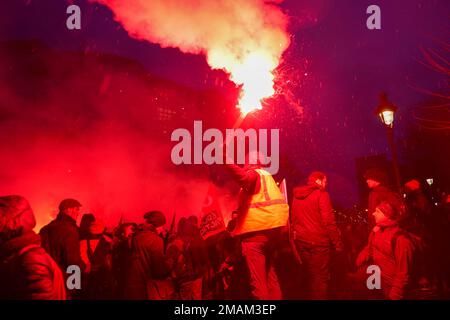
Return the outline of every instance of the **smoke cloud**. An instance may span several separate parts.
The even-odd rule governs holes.
[[[107,6],[111,9],[116,19],[132,37],[158,44],[164,47],[172,47],[180,49],[183,53],[204,54],[209,65],[214,69],[222,69],[231,74],[231,79],[238,84],[245,82],[238,74],[245,68],[246,60],[256,55],[269,61],[271,71],[278,66],[282,54],[289,44],[289,37],[286,31],[288,21],[287,17],[278,6],[283,0],[272,1],[258,0],[187,0],[91,0]]]
[[[50,49],[40,43],[19,41],[0,43],[0,159],[0,195],[19,194],[28,199],[36,215],[38,230],[56,215],[59,201],[69,197],[79,200],[83,205],[82,212],[91,212],[103,219],[108,227],[114,227],[121,218],[125,221],[143,222],[143,213],[150,210],[162,210],[170,221],[173,213],[177,211],[177,217],[199,214],[210,182],[207,170],[177,167],[171,163],[170,152],[172,145],[170,141],[171,126],[192,126],[191,117],[187,118],[180,124],[177,105],[193,111],[201,93],[149,75],[139,64],[124,58],[106,55],[61,52]],[[160,111],[171,110],[173,119],[161,117],[168,116]]]
[[[182,108],[187,113],[192,112],[186,105],[199,103],[197,93],[186,92],[174,85],[164,86],[164,81],[150,81],[142,67],[125,59],[92,54],[56,52],[35,43],[1,45],[0,50],[0,122],[2,154],[0,158],[0,194],[21,194],[29,200],[37,216],[38,229],[55,216],[58,203],[65,197],[74,197],[82,203],[84,212],[91,212],[103,218],[110,227],[122,217],[124,221],[142,221],[143,212],[153,209],[163,210],[170,217],[175,210],[179,216],[199,213],[209,184],[208,172],[189,170],[180,173],[170,166],[170,139],[165,140],[154,131],[163,130],[170,134],[172,127],[191,127],[193,114],[188,116],[185,124],[171,120],[174,111],[178,116]],[[236,84],[244,84],[253,103],[260,98],[259,93],[264,86],[270,93],[273,77],[270,73],[278,66],[283,52],[288,47],[287,18],[279,7],[281,1],[245,0],[191,0],[90,0],[109,7],[117,20],[132,37],[168,47],[173,47],[190,54],[203,54],[211,68],[224,70]],[[233,202],[222,192],[227,210],[233,210]],[[169,107],[172,111],[163,115],[169,119],[161,122],[157,115]]]

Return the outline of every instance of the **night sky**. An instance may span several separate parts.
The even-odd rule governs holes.
[[[355,182],[355,157],[387,152],[386,137],[380,123],[372,112],[378,103],[378,93],[386,90],[391,101],[400,108],[395,122],[397,139],[401,141],[407,123],[411,121],[411,109],[429,97],[414,87],[440,91],[444,85],[443,76],[421,65],[417,60],[422,58],[419,47],[438,48],[438,40],[448,41],[449,35],[450,2],[446,0],[390,0],[384,1],[326,0],[304,1],[290,0],[281,5],[291,17],[291,45],[285,55],[284,66],[291,67],[295,75],[292,90],[304,108],[305,116],[319,138],[316,143],[323,156],[319,169],[332,171],[335,176],[347,177],[350,182]],[[220,76],[220,71],[211,71],[203,56],[182,53],[175,49],[162,49],[158,45],[132,39],[118,23],[113,20],[111,12],[106,7],[80,0],[67,1],[57,0],[36,1],[32,0],[7,0],[0,3],[0,40],[39,39],[53,49],[75,51],[86,50],[113,54],[137,60],[145,66],[150,73],[167,78],[196,89],[205,89],[215,85],[209,79]],[[80,5],[82,12],[82,30],[70,31],[65,27],[67,3]],[[382,29],[373,31],[366,28],[366,7],[374,3],[381,7]],[[350,191],[352,201],[356,196],[356,182]],[[302,150],[292,150],[293,155]],[[312,166],[303,170],[317,169]],[[346,198],[341,193],[336,197]],[[294,131],[299,128],[289,127]]]

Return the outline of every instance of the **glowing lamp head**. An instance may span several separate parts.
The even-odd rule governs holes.
[[[393,126],[394,118],[394,112],[390,110],[385,110],[387,111],[382,111],[379,115],[381,119],[382,122],[387,126],[391,127]]]
[[[380,103],[378,107],[376,108],[375,112],[380,118],[383,124],[388,127],[391,128],[393,127],[394,117],[394,115],[397,109],[397,107],[390,102],[389,101],[386,93],[381,93],[380,96]]]

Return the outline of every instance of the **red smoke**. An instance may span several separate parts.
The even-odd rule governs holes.
[[[211,69],[222,69],[230,75],[230,79],[238,85],[242,85],[242,92],[239,107],[245,113],[257,108],[261,108],[261,99],[269,97],[274,93],[273,84],[273,71],[279,65],[282,54],[289,45],[289,36],[286,30],[288,19],[278,6],[283,1],[247,0],[151,0],[90,0],[106,5],[113,11],[115,19],[120,22],[132,37],[159,44],[163,47],[172,47],[177,48],[186,53],[204,54]]]
[[[192,119],[187,119],[188,124],[178,123],[179,117],[165,121],[159,119],[159,108],[172,107],[183,104],[190,111],[195,112],[195,105],[199,100],[196,92],[150,76],[137,63],[117,57],[78,53],[66,53],[56,52],[36,43],[11,43],[0,46],[0,144],[2,152],[0,158],[0,194],[21,194],[29,200],[37,217],[38,229],[54,217],[59,201],[68,197],[77,198],[83,205],[82,212],[92,212],[105,220],[108,227],[114,227],[119,220],[141,222],[144,211],[159,209],[166,213],[169,221],[175,210],[178,217],[199,213],[209,184],[207,171],[178,168],[171,164],[170,151],[172,146],[170,141],[171,125],[192,126]]]

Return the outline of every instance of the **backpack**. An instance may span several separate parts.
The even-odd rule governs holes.
[[[431,274],[429,262],[429,249],[423,239],[416,235],[403,229],[401,229],[394,234],[391,241],[391,248],[392,252],[395,252],[397,241],[400,236],[404,236],[412,243],[413,251],[411,276],[411,280],[412,285],[411,289],[406,297],[407,299],[416,300],[427,300],[435,298],[436,294],[431,285]]]

